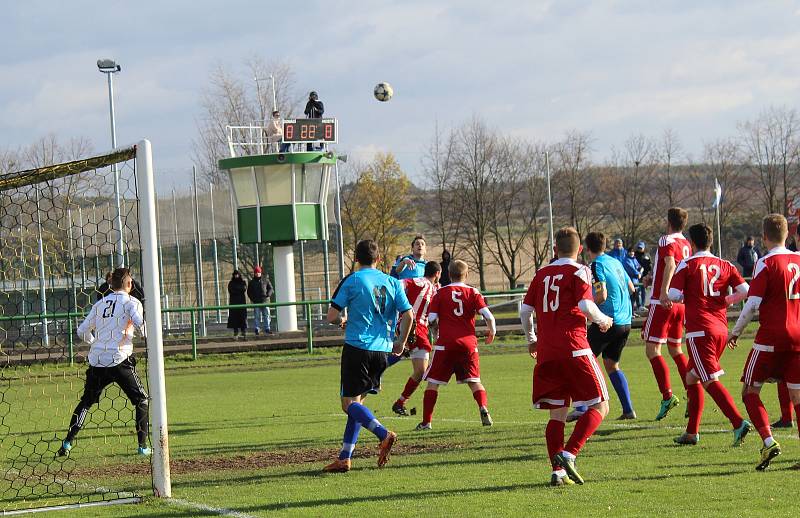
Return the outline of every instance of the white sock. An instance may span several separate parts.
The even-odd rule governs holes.
[[[570,460],[574,461],[576,458],[576,456],[564,450],[561,451],[562,455],[569,460]]]
[[[551,473],[553,474],[560,478],[563,478],[567,476],[567,474],[565,470],[563,469],[557,469],[559,470],[555,470]]]
[[[766,447],[770,447],[771,446],[776,442],[772,436],[768,436],[770,437],[765,438],[763,442]]]

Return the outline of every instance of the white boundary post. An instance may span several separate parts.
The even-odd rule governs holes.
[[[156,212],[151,143],[147,139],[137,143],[136,162],[137,173],[136,179],[140,200],[139,212],[141,233],[140,242],[142,257],[142,284],[146,295],[145,306],[148,358],[148,373],[150,394],[151,440],[153,448],[152,465],[153,489],[156,497],[171,497],[171,482],[169,460],[169,449],[162,331],[159,278]]]

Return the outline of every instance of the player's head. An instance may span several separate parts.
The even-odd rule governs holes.
[[[450,263],[448,270],[451,279],[454,283],[461,282],[465,282],[468,274],[468,266],[466,262],[459,260],[455,260]]]
[[[560,258],[576,258],[581,249],[579,236],[577,230],[572,227],[563,227],[556,232],[554,237],[555,241],[555,253]]]
[[[711,247],[713,243],[713,233],[711,228],[705,224],[696,224],[689,227],[688,232],[690,241],[695,251],[708,251]]]
[[[418,235],[413,238],[411,245],[413,254],[422,257],[426,254],[426,242],[424,236]]]
[[[681,232],[686,226],[688,218],[688,213],[686,210],[679,207],[672,207],[668,209],[667,215],[668,229],[673,232]]]
[[[596,256],[602,254],[606,247],[606,239],[605,235],[601,232],[590,232],[586,236],[584,243],[590,253]]]
[[[107,271],[105,278],[106,282],[110,284],[111,279],[112,275],[112,273],[114,272],[110,271],[108,273]]]
[[[441,274],[442,269],[439,263],[435,261],[427,261],[424,272],[424,276],[428,279],[435,283],[439,281]]]
[[[254,277],[259,278],[261,277],[262,273],[262,268],[258,265],[254,267],[254,272],[253,270]]]
[[[129,268],[117,268],[111,273],[110,286],[113,291],[123,291],[127,293],[130,293],[132,289],[132,279]]]
[[[358,242],[355,248],[355,260],[362,266],[371,266],[377,264],[379,257],[379,252],[377,243],[373,240],[367,239]]]
[[[788,235],[788,224],[786,218],[779,214],[770,214],[765,216],[762,222],[763,240],[768,242],[773,246],[778,246],[784,244]]]

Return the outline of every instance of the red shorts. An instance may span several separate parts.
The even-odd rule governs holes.
[[[649,313],[642,332],[645,341],[657,343],[668,343],[669,346],[676,346],[680,345],[683,334],[683,327],[685,308],[683,304],[673,304],[672,309],[667,309],[659,304],[651,302],[649,308]]]
[[[570,406],[570,404],[590,406],[608,400],[608,392],[603,375],[591,349],[573,351],[573,357],[548,361],[536,364],[533,373],[533,381],[532,400],[534,408],[545,409],[553,409]]]
[[[415,339],[414,343],[410,346],[410,350],[413,351],[417,349],[426,351],[431,353],[432,347],[427,334],[423,335],[415,334]]]
[[[725,351],[727,340],[727,334],[711,333],[707,334],[703,331],[686,333],[688,356],[688,369],[693,372],[704,383],[709,381],[718,379],[724,372],[719,361]]]
[[[423,377],[423,381],[427,381],[434,384],[446,385],[454,373],[458,383],[475,382],[480,382],[480,364],[478,350],[455,346],[446,347],[438,345],[433,348],[433,354],[428,368]]]
[[[766,382],[780,380],[786,382],[788,387],[800,391],[800,351],[775,351],[773,346],[754,344],[745,364],[742,380],[746,385],[759,386]]]

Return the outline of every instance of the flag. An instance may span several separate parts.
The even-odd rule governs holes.
[[[712,204],[712,208],[718,208],[719,205],[721,201],[722,195],[722,188],[720,184],[718,182],[716,177],[715,179],[715,183],[714,192],[715,198]]]

